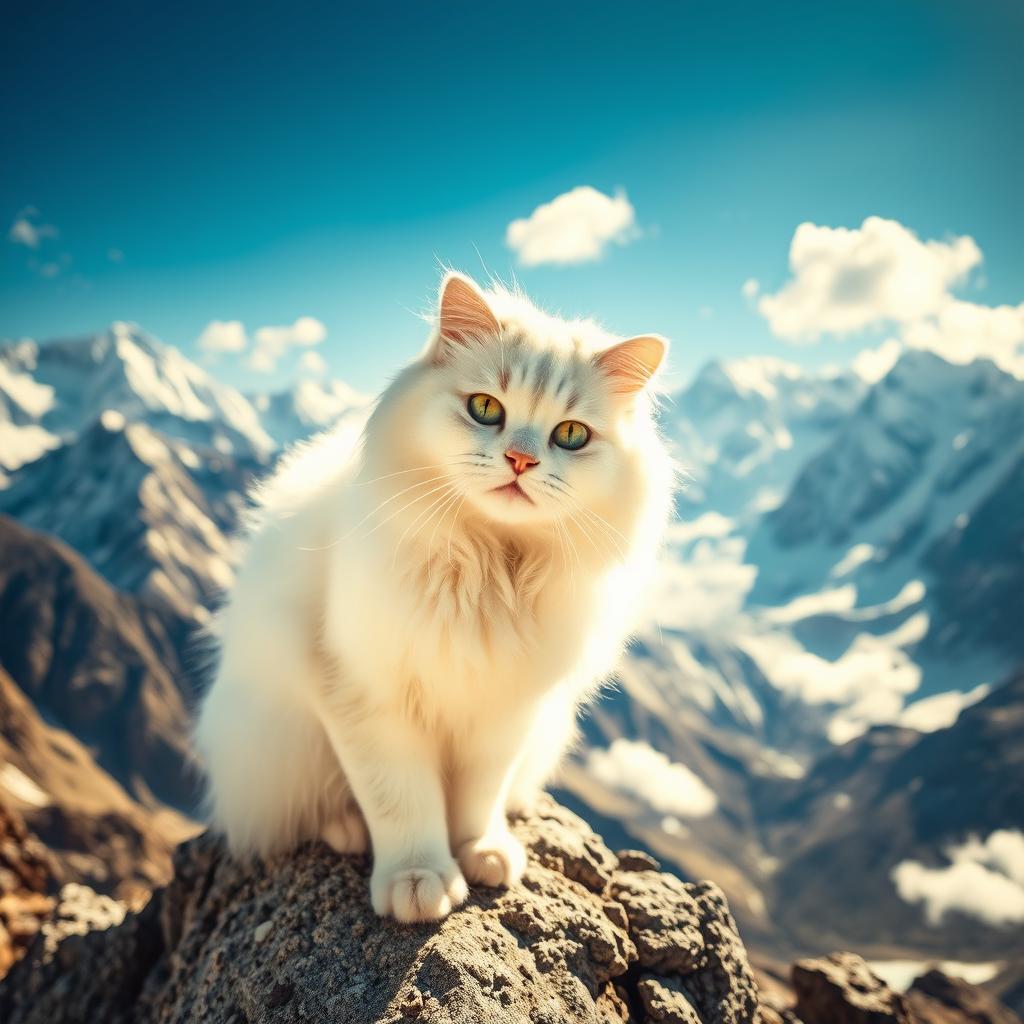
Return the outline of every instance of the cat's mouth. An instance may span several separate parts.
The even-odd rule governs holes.
[[[528,496],[515,479],[509,483],[493,489],[493,493],[508,495],[511,500],[524,500],[529,503],[533,504],[533,500]]]

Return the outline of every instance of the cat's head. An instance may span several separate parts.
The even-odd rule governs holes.
[[[483,292],[468,277],[450,272],[442,282],[435,331],[421,361],[414,425],[418,441],[430,439],[424,456],[441,465],[467,507],[496,522],[526,527],[574,520],[585,524],[632,500],[641,500],[645,463],[653,445],[660,447],[652,422],[649,386],[668,349],[661,336],[645,335],[625,340],[613,338],[591,321],[568,321],[544,314],[522,296],[500,289]]]

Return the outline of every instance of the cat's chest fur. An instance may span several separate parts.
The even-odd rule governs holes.
[[[522,697],[544,691],[565,676],[576,663],[585,641],[590,613],[587,589],[561,569],[557,554],[549,550],[465,536],[446,546],[371,575],[373,582],[350,607],[349,628],[340,653],[365,660],[366,641],[383,615],[391,628],[378,635],[377,645],[369,656],[379,673],[392,678],[399,687],[412,683],[428,697],[454,695],[494,700],[497,694]]]

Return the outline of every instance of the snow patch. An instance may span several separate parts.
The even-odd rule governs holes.
[[[31,779],[13,764],[7,763],[0,770],[0,786],[14,799],[34,807],[45,807],[51,803],[50,796]]]
[[[991,691],[989,684],[982,684],[967,692],[953,691],[934,695],[913,703],[904,709],[899,718],[899,725],[924,733],[932,732],[953,726],[962,711],[986,697]]]
[[[930,970],[936,968],[949,977],[959,978],[973,985],[982,985],[994,978],[1004,966],[1003,962],[990,962],[970,963],[950,960],[936,961],[890,960],[892,961],[868,961],[869,968],[891,988],[897,991],[905,992],[915,980]]]

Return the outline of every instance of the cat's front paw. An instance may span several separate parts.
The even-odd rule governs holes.
[[[518,882],[522,877],[526,864],[526,856],[523,846],[508,830],[486,835],[463,843],[457,852],[458,861],[469,883],[490,887],[508,887]]]
[[[464,902],[468,894],[466,881],[455,862],[450,860],[445,864],[404,865],[375,867],[371,880],[371,899],[375,912],[382,916],[392,915],[399,921],[408,923],[439,920]]]

